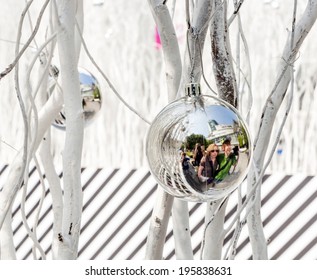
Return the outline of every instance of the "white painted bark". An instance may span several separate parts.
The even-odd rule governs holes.
[[[291,79],[292,69],[291,64],[295,62],[295,57],[299,50],[303,42],[316,20],[317,14],[317,1],[311,0],[308,1],[306,9],[295,28],[294,39],[294,48],[291,50],[291,44],[290,37],[287,41],[282,56],[280,64],[280,68],[277,74],[276,84],[274,86],[264,108],[259,129],[255,143],[254,154],[254,165],[252,167],[248,177],[248,192],[251,192],[256,183],[259,172],[263,167],[265,157],[268,147],[267,143],[269,143],[275,118],[287,91]],[[253,259],[267,259],[268,257],[267,248],[261,218],[261,195],[260,188],[261,184],[259,184],[258,189],[253,198],[255,201],[251,209],[247,209],[250,213],[247,219],[250,240],[252,247],[253,255]]]
[[[181,260],[185,260],[194,259],[193,252],[191,241],[190,227],[189,222],[189,215],[188,202],[175,198],[174,200],[172,212],[173,224],[173,233],[174,237],[175,251],[176,259]]]
[[[179,87],[181,76],[181,68],[182,66],[178,42],[171,17],[169,11],[167,7],[162,0],[148,0],[148,3],[151,9],[152,14],[157,26],[161,41],[164,58],[165,66],[166,77],[168,96],[169,101],[173,101],[176,97],[177,92]]]
[[[168,97],[169,102],[174,100],[179,86],[181,75],[181,61],[179,48],[173,23],[167,6],[161,1],[155,0],[147,0],[150,7],[159,32],[164,56]],[[174,199],[171,195],[167,193],[160,187],[158,187],[157,192],[156,204],[153,210],[146,247],[146,259],[162,259],[163,255],[163,250],[165,242],[166,232],[169,220]],[[183,216],[177,216],[179,212],[176,212],[174,218],[175,233],[174,239],[178,239],[177,235],[183,233],[182,229],[179,229],[177,220],[183,219]],[[189,242],[187,237],[187,243]]]
[[[17,153],[17,154],[14,160],[10,165],[10,169],[7,180],[3,187],[2,191],[0,193],[0,228],[4,221],[6,214],[9,210],[15,196],[20,186],[19,181],[19,174],[21,174],[24,164],[21,155],[21,151]],[[35,146],[35,150],[36,150],[41,141],[44,134],[48,127],[50,127],[52,121],[62,108],[63,100],[57,93],[51,96],[51,97],[39,113],[39,118],[38,131],[37,138]]]
[[[208,202],[207,204],[205,220],[205,226],[207,227],[204,236],[204,246],[202,254],[202,259],[207,260],[220,260],[222,256],[222,252],[224,239],[224,219],[226,211],[226,207],[229,199],[224,200],[219,200],[212,202]],[[213,220],[208,224],[211,219]],[[224,203],[221,205],[219,204]]]
[[[47,132],[44,136],[43,140],[39,148],[39,153],[46,177],[49,185],[50,193],[52,198],[53,218],[53,229],[52,252],[52,259],[58,259],[58,253],[60,249],[61,244],[58,239],[58,234],[62,232],[63,210],[63,198],[61,184],[60,179],[55,169],[52,156],[50,152],[50,143],[51,141],[50,132]]]
[[[150,220],[150,224],[149,233],[147,239],[145,257],[146,260],[161,260],[163,255],[163,250],[165,242],[167,228],[173,203],[174,198],[163,190],[160,186],[157,190],[156,199],[156,203],[153,209],[153,213]]]
[[[2,227],[0,231],[0,260],[14,260],[16,259],[15,246],[13,239],[12,224],[11,212],[9,212],[5,219]]]
[[[80,92],[75,42],[74,33],[75,35],[75,29],[76,1],[72,0],[65,0],[57,2],[57,7],[59,18],[59,23],[62,31],[59,33],[57,38],[60,64],[61,82],[63,90],[65,111],[67,123],[63,156],[63,177],[64,199],[64,210],[61,236],[60,241],[62,244],[58,253],[58,258],[63,259],[77,259],[82,209],[81,166],[81,157],[83,141],[83,121],[82,102]]]
[[[211,49],[212,58],[214,65],[213,69],[218,92],[218,96],[232,105],[236,107],[237,105],[237,88],[234,70],[233,71],[233,66],[229,39],[227,21],[227,6],[226,2],[215,0],[213,3],[213,9],[214,13],[210,25]],[[224,222],[226,211],[227,200],[221,207],[219,211],[215,215],[215,211],[223,201],[221,200],[209,203],[206,212],[206,216],[205,220],[208,222],[213,215],[214,217],[212,221],[205,230],[203,251],[201,255],[203,259],[221,259],[222,249],[223,249],[224,231]]]
[[[227,16],[227,1],[215,0],[213,9],[215,12],[210,25],[211,44],[212,52],[211,50],[212,58],[214,63],[213,66],[214,74],[218,91],[218,96],[222,99],[226,101],[235,107],[237,106],[237,88],[235,75],[233,67],[231,51],[228,31]]]
[[[181,98],[184,94],[184,86],[188,83],[193,82],[199,82],[201,78],[202,72],[202,67],[201,63],[205,40],[208,29],[208,23],[210,22],[212,10],[212,3],[208,0],[198,1],[196,5],[193,8],[193,13],[188,32],[187,43],[186,41],[187,47],[185,50],[184,59],[183,57],[184,62],[182,72],[182,78],[178,94],[176,95]]]
[[[184,93],[185,84],[195,81],[199,82],[202,72],[201,64],[202,58],[202,52],[207,31],[208,24],[211,13],[211,2],[207,0],[198,2],[196,6],[193,7],[193,14],[192,23],[189,23],[190,27],[188,33],[187,42],[188,44],[185,50],[184,63],[182,73],[182,78],[177,96],[181,97]],[[189,216],[188,203],[177,199],[178,200],[174,200],[173,211],[173,230],[176,258],[179,259],[193,259],[193,253],[189,223]],[[188,17],[187,21],[191,21]],[[191,54],[191,57],[188,55]]]
[[[53,218],[53,227],[52,250],[52,259],[57,259],[60,243],[58,240],[58,233],[62,232],[63,199],[62,190],[60,179],[56,172],[51,151],[51,130],[47,129],[46,133],[43,135],[41,143],[38,149],[39,156],[44,172],[46,178],[48,182],[48,186],[50,190],[50,194],[52,198]],[[51,73],[50,78],[48,75],[48,71],[51,64],[51,60],[56,44],[55,40],[51,45],[49,50],[50,55],[41,68],[43,73],[39,73],[49,78],[42,81],[40,93],[38,100],[38,106],[42,109],[47,101],[47,92],[49,97],[50,96],[59,98],[59,100],[55,100],[56,107],[60,110],[62,106],[63,102],[62,94],[57,89],[55,94],[54,89],[58,87],[56,77]]]

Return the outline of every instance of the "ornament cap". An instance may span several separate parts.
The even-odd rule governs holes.
[[[185,88],[185,92],[188,97],[200,96],[201,94],[200,84],[198,83],[188,83],[190,84],[186,84]]]

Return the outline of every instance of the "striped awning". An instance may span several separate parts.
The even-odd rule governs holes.
[[[84,197],[81,233],[79,245],[79,254],[78,259],[143,259],[145,254],[145,247],[152,210],[156,197],[157,183],[146,168],[135,169],[89,168],[82,168],[82,182]],[[262,188],[262,213],[264,229],[268,243],[269,259],[317,259],[317,177],[301,175],[291,175],[276,174],[264,176]],[[25,207],[26,216],[31,229],[36,217],[41,196],[45,195],[44,201],[39,216],[38,226],[36,231],[37,237],[49,260],[51,256],[52,228],[53,216],[51,198],[47,183],[42,187],[35,166],[30,170]],[[12,225],[17,255],[17,259],[32,259],[32,241],[28,236],[22,221],[20,204],[22,191],[21,189],[13,205],[13,221]],[[204,229],[205,203],[189,203],[190,224],[194,257],[198,259]],[[236,259],[252,259],[252,253],[248,237],[247,226],[242,229],[238,244]],[[164,250],[164,259],[175,259],[172,219],[169,223]],[[233,193],[228,202],[225,226],[229,224],[230,220],[234,217],[237,207],[237,194]],[[0,189],[3,185],[9,169],[7,165],[1,165],[0,170]],[[224,247],[228,246],[230,240],[233,234],[232,230],[226,237]],[[242,193],[246,187],[242,186]]]

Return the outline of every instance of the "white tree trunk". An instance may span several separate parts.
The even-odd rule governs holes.
[[[173,203],[173,196],[168,194],[160,187],[158,187],[157,192],[157,196],[156,201],[150,221],[150,225],[149,232],[147,239],[145,257],[145,259],[150,260],[158,260],[162,259],[163,254],[163,250],[165,242],[167,228]]]
[[[268,99],[263,112],[259,129],[255,143],[254,154],[254,164],[252,167],[248,177],[248,194],[252,191],[256,183],[259,172],[263,167],[265,157],[270,139],[275,118],[287,91],[291,78],[292,65],[295,61],[295,57],[308,33],[315,22],[317,15],[317,0],[309,0],[306,9],[301,19],[296,26],[294,37],[294,47],[292,50],[290,37],[286,43],[280,65],[280,69],[278,72],[276,83]],[[260,188],[261,184],[259,184],[258,189],[253,199],[255,202],[251,208],[249,207],[247,211],[250,211],[247,221],[248,225],[250,241],[252,246],[253,254],[253,259],[267,259],[268,257],[266,241],[263,231],[261,216],[261,197]]]
[[[184,62],[182,72],[182,79],[177,97],[182,97],[184,94],[184,88],[187,83],[196,82],[200,82],[202,73],[202,67],[201,63],[205,40],[208,29],[208,24],[210,20],[212,11],[212,3],[208,0],[200,1],[194,6],[192,19],[190,22],[190,26],[188,32],[188,37],[186,42],[187,46],[185,50],[184,58]]]
[[[63,156],[63,177],[64,199],[64,210],[62,228],[60,235],[60,242],[64,245],[60,246],[59,259],[76,259],[77,257],[81,221],[82,207],[81,166],[81,157],[83,141],[83,117],[82,102],[80,92],[79,80],[77,62],[78,54],[76,50],[75,40],[74,36],[75,32],[75,25],[76,1],[72,0],[64,0],[57,3],[59,22],[62,31],[58,35],[58,46],[61,69],[61,81],[63,90],[66,120],[66,132]]]
[[[211,52],[214,65],[213,69],[217,87],[218,91],[219,98],[223,99],[235,107],[237,106],[237,88],[235,74],[233,68],[232,58],[230,44],[229,39],[227,19],[227,1],[215,0],[214,3],[214,8],[215,14],[211,22],[210,28],[211,42]]]
[[[161,41],[164,58],[165,66],[166,77],[168,96],[169,101],[173,101],[176,97],[177,92],[179,88],[181,76],[181,69],[182,65],[181,60],[179,47],[174,27],[169,11],[167,7],[162,0],[148,0],[148,3],[151,9],[152,14],[157,26]]]
[[[181,58],[176,35],[171,17],[167,7],[162,1],[152,0],[148,0],[149,5],[150,7],[159,32],[164,56],[168,97],[169,102],[174,100],[179,86],[181,75]],[[146,248],[146,252],[145,259],[162,259],[163,255],[163,250],[165,242],[166,232],[170,216],[173,203],[173,197],[167,193],[160,187],[157,188],[157,201],[152,214]],[[176,235],[179,233],[176,229]]]
[[[181,260],[186,260],[193,259],[193,251],[191,242],[191,238],[189,220],[189,215],[188,202],[180,200],[175,198],[174,200],[172,212],[173,224],[173,233],[174,237],[175,249],[176,259]]]
[[[227,3],[219,0],[215,0],[213,3],[213,7],[214,15],[211,21],[210,27],[211,47],[211,54],[214,65],[213,69],[218,91],[218,97],[236,107],[237,103],[237,88],[234,70],[233,70],[231,50],[229,41],[227,17]],[[224,221],[226,212],[227,200],[225,202],[221,207],[219,211],[215,214],[215,211],[223,201],[219,200],[211,203],[208,207],[205,219],[207,223],[214,214],[215,216],[211,224],[206,229],[204,238],[205,244],[202,254],[202,259],[221,259],[221,255],[223,247],[224,233]]]
[[[211,13],[211,4],[209,0],[201,1],[194,7],[193,12],[192,23],[189,23],[190,27],[187,36],[187,46],[184,57],[184,63],[182,73],[182,78],[177,96],[179,97],[183,96],[184,92],[185,84],[190,83],[194,81],[199,82],[201,77],[202,71],[201,63],[202,57],[201,57],[203,49],[209,21]],[[193,259],[193,253],[191,241],[191,237],[189,223],[189,217],[188,202],[177,200],[174,201],[173,212],[173,229],[175,244],[176,259]],[[192,22],[189,18],[188,21]]]
[[[61,244],[58,239],[58,234],[62,232],[63,210],[63,198],[61,184],[60,179],[55,169],[52,156],[50,150],[50,145],[51,141],[50,132],[48,132],[45,136],[39,149],[39,153],[44,170],[49,186],[50,192],[52,198],[53,220],[53,229],[52,252],[52,259],[58,259],[58,253],[60,249]]]
[[[0,260],[14,260],[16,259],[15,246],[13,240],[12,224],[11,211],[9,211],[5,219],[2,227],[0,231]]]
[[[212,222],[208,226],[205,233],[204,237],[205,241],[203,250],[202,255],[202,259],[207,260],[220,260],[222,256],[223,245],[224,239],[224,219],[226,211],[226,207],[229,199],[224,200],[226,201],[220,200],[214,201],[207,204],[205,220],[205,225],[207,225],[211,218]],[[214,213],[219,209],[218,213]],[[221,205],[219,204],[224,203]]]

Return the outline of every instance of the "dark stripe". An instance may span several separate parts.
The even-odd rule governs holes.
[[[83,190],[96,178],[96,177],[101,170],[102,169],[97,169],[91,176],[85,184],[84,183]],[[53,224],[51,224],[40,237],[38,241],[41,242],[53,229]],[[39,220],[38,225],[41,224],[41,223],[48,214],[52,211],[53,207],[52,204],[45,212],[41,217]],[[33,250],[29,250],[23,259],[26,259],[31,255],[32,251]],[[52,248],[51,244],[47,249],[46,248],[45,254],[48,254]],[[82,172],[86,169],[82,167],[81,172]]]
[[[237,205],[235,205],[226,215],[225,217],[225,221],[229,220],[236,212],[237,210]],[[268,179],[271,175],[264,175],[262,179],[262,184]],[[242,204],[245,201],[246,197],[247,196],[243,196],[242,200]],[[279,184],[281,184],[283,181],[285,177],[284,177]],[[284,182],[285,183],[287,180]]]
[[[263,222],[263,227],[265,227],[284,207],[298,192],[301,189],[313,178],[312,176],[308,176],[289,194],[279,206],[275,208],[275,209]],[[247,237],[237,248],[237,253],[243,249],[249,242],[249,238]],[[289,178],[287,178],[288,176],[285,177],[281,181],[275,188],[279,188],[283,185],[279,185],[284,182],[285,183]],[[280,231],[278,234],[283,230],[280,227]]]
[[[9,165],[4,165],[1,170],[0,173],[0,177],[4,171],[5,171],[8,166]]]
[[[139,230],[144,224],[148,222],[151,216],[152,212],[152,211],[148,213],[144,218],[135,228],[125,240],[120,245],[113,253],[109,258],[109,260],[110,260],[114,259],[117,254],[124,248],[129,241]],[[156,186],[155,188],[157,188]]]
[[[127,260],[131,260],[137,253],[141,249],[145,246],[147,239],[147,237],[145,237],[140,243],[127,258]]]
[[[282,186],[286,184],[286,182],[293,176],[287,175],[270,191],[264,198],[263,198],[261,202],[261,206],[265,205],[269,199],[271,199],[278,191],[279,190],[280,190]]]
[[[41,216],[38,222],[38,224],[39,226],[44,219],[52,210],[52,205],[50,205],[50,206]],[[93,175],[89,178],[89,182],[86,183],[83,187],[83,189],[91,183],[96,176],[100,171],[101,169],[96,170]],[[53,227],[53,225],[50,225],[48,228],[42,235],[39,239],[39,241],[40,241],[45,238],[45,237]],[[17,251],[24,242],[28,236],[27,234],[23,239],[23,240],[22,244],[21,241],[16,247],[16,249]],[[13,234],[14,235],[20,228],[23,224],[23,222],[21,222],[14,231]],[[38,204],[38,202],[31,210],[29,213],[27,217],[30,216],[31,212],[32,214],[36,208]],[[32,251],[30,250],[25,257],[28,257],[29,255]],[[45,194],[45,198],[49,192],[49,190],[47,190]],[[62,174],[61,172],[59,176],[61,179]],[[83,171],[86,169],[84,168],[80,169]]]
[[[124,226],[134,215],[140,208],[144,203],[153,193],[155,189],[153,187],[146,195],[138,204],[126,218],[121,223],[113,232],[106,241],[102,244],[91,258],[91,259],[95,259],[100,253],[100,252],[104,250],[104,249],[118,233],[119,232],[121,231]],[[142,185],[144,183],[143,181]]]
[[[278,184],[262,199],[261,204],[262,206],[265,205],[268,200],[272,198],[275,193],[292,177],[287,175],[288,176],[284,176]],[[225,245],[230,241],[233,236],[234,230],[236,229],[232,229],[227,235],[224,240],[224,245]],[[229,212],[230,213],[226,215],[225,220],[226,221],[231,218],[231,217],[237,210],[237,205]],[[248,243],[248,239],[247,238],[246,242],[241,243],[239,247],[237,249],[237,253],[243,249],[245,245],[249,244]],[[264,176],[262,182],[262,183],[270,176]],[[242,204],[245,201],[246,197],[245,195],[242,200]]]
[[[317,212],[299,231],[287,242],[284,245],[272,258],[272,260],[275,260],[281,256],[291,245],[293,243],[310,227],[313,223],[317,221]]]
[[[80,250],[78,253],[80,255],[81,253],[87,249],[87,248],[100,233],[104,228],[113,218],[117,213],[122,206],[130,199],[130,196],[127,196],[120,204],[112,213],[108,218],[95,232],[87,242]],[[113,192],[110,196],[98,209],[93,216],[97,216],[112,198],[117,194],[119,190],[129,179],[136,170],[133,170],[129,172],[129,173],[120,184]],[[81,233],[85,230],[92,220],[90,220],[82,229]],[[132,193],[136,191],[140,186],[140,184],[139,184],[132,190],[131,191]]]
[[[196,253],[199,252],[201,248],[202,242],[198,242],[200,243],[194,248],[193,253],[194,255],[198,254]]]
[[[269,237],[270,242],[274,240],[283,230],[286,227],[306,208],[308,207],[310,203],[316,199],[317,195],[317,191],[307,199],[284,223],[274,232],[270,238]]]
[[[90,204],[98,195],[103,188],[105,187],[118,171],[120,169],[116,169],[112,171],[112,172],[107,178],[100,186],[96,192],[94,192],[94,194],[83,206],[83,211],[85,211],[85,210]]]
[[[30,210],[26,215],[26,219],[28,219],[38,207],[40,203],[40,200],[38,200],[33,206]],[[23,221],[21,221],[14,230],[13,233],[13,235],[17,233],[16,232],[23,226]],[[44,197],[45,198],[49,192],[49,190],[46,190]],[[40,221],[40,219],[38,222],[39,225]]]
[[[193,216],[191,215],[196,212],[196,210],[203,204],[201,203],[196,203],[189,212],[189,216]]]
[[[305,254],[311,250],[311,249],[317,245],[317,236],[310,242],[309,242],[299,254],[295,256],[294,260],[298,260],[302,259]]]
[[[277,208],[263,221],[263,224],[264,226],[272,220],[289,202],[292,198],[294,198],[299,191],[313,178],[312,176],[308,176],[291,192]]]
[[[83,192],[91,183],[100,172],[101,170],[99,167],[87,181],[83,186],[82,188]]]
[[[53,225],[50,225],[47,229],[42,235],[41,238],[38,239],[39,243],[40,243],[49,232],[50,234],[53,227]],[[32,251],[32,249],[30,249],[22,259],[24,260],[28,260],[26,259],[31,255]],[[51,245],[49,245],[49,246],[46,250],[45,252],[44,250],[45,254],[46,255],[47,255],[51,249]]]
[[[33,187],[29,193],[27,193],[25,200],[26,202],[34,192],[36,189],[41,183],[40,179]],[[14,211],[13,210],[12,217],[14,217],[15,216],[17,212],[21,209],[21,205],[20,203]],[[59,176],[61,179],[62,174],[61,172]],[[45,177],[45,175],[43,175],[43,180]]]
[[[85,185],[84,184],[83,189],[87,189],[86,188],[95,178],[100,171],[100,169],[98,169],[89,179]],[[40,218],[38,224],[40,224],[43,220],[49,213],[52,209],[52,205],[51,205]],[[51,232],[50,231],[53,227],[53,225],[50,225],[47,230],[43,233],[39,240],[39,241],[44,239],[47,234]],[[109,176],[105,182],[110,180],[113,176],[118,170],[114,170]],[[20,242],[17,247],[16,249],[17,251],[22,244],[23,244],[27,237],[27,234],[25,238],[24,238],[22,243]],[[28,257],[32,251],[30,250],[25,257]],[[49,249],[52,247],[50,246],[48,249]],[[83,168],[82,171],[84,170]]]

